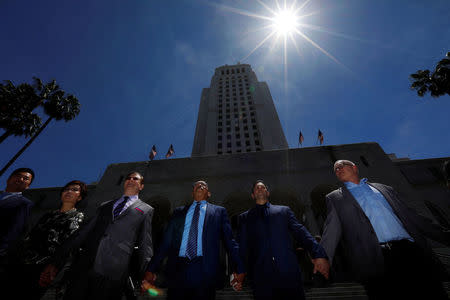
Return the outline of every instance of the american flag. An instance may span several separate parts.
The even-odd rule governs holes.
[[[321,131],[320,129],[318,132],[318,140],[319,140],[321,145],[322,145],[324,141],[324,137],[322,132]]]
[[[149,157],[150,161],[152,161],[155,157],[157,153],[155,145],[153,145],[150,152]]]
[[[165,157],[168,158],[174,154],[174,152],[173,145],[171,144],[167,152]]]

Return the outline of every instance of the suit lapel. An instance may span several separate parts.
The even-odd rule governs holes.
[[[121,218],[130,213],[130,211],[132,211],[142,203],[143,202],[139,199],[138,199],[124,211],[116,218],[116,220]]]

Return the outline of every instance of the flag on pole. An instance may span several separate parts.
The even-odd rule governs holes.
[[[318,141],[319,139],[321,146],[323,144],[324,140],[323,134],[319,129],[318,134]]]
[[[304,138],[302,133],[300,130],[299,137],[299,142],[301,146],[304,140]]]
[[[173,145],[171,144],[167,152],[165,158],[166,156],[166,159],[173,155],[174,153]]]
[[[157,151],[155,145],[153,145],[150,152],[149,157],[150,161],[152,161],[155,157],[157,153]]]

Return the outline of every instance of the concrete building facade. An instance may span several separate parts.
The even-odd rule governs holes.
[[[236,65],[227,65],[216,68],[209,88],[204,88],[202,92],[192,151],[192,157],[215,155],[221,155],[280,149],[287,149],[288,145],[272,98],[267,83],[258,81],[256,75],[248,64],[238,64]]]

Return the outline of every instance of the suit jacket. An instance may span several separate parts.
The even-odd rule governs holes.
[[[192,274],[192,276],[202,276],[206,285],[220,287],[223,285],[223,277],[221,276],[220,259],[221,241],[224,243],[225,247],[237,269],[238,274],[244,272],[243,266],[239,256],[238,246],[233,238],[231,228],[227,214],[226,208],[208,203],[207,204],[202,236],[202,252],[203,254],[202,265],[203,274]],[[186,205],[175,209],[168,225],[161,244],[150,264],[148,270],[153,273],[158,271],[164,258],[168,257],[166,269],[168,276],[168,288],[183,287],[183,282],[177,281],[177,265],[184,227],[185,218],[190,205]]]
[[[332,192],[326,196],[327,208],[327,217],[321,243],[331,260],[334,256],[335,250],[339,242],[342,241],[346,258],[356,278],[361,281],[366,281],[373,277],[383,274],[384,268],[384,260],[381,248],[375,232],[368,218],[356,200],[345,186]],[[414,211],[405,205],[399,198],[395,190],[389,186],[377,183],[372,183],[366,182],[378,190],[384,196],[403,225],[405,229],[419,246],[426,252],[431,255],[431,249],[428,245],[424,235],[446,244],[450,243],[449,233],[443,232],[441,228],[422,216],[417,215]]]
[[[275,285],[281,287],[291,287],[301,284],[301,275],[298,261],[292,240],[292,236],[305,249],[309,252],[312,258],[327,257],[325,251],[311,235],[303,225],[298,222],[290,208],[286,206],[272,205],[268,202],[268,218],[266,222],[260,214],[259,209],[255,207],[243,213],[239,217],[239,244],[241,257],[247,264],[248,276],[253,282],[254,287],[262,287]]]
[[[0,257],[7,255],[7,250],[15,243],[24,229],[28,219],[33,203],[28,199],[20,194],[18,195],[6,194],[0,201]]]
[[[57,253],[55,257],[55,264],[61,266],[65,259],[71,251],[81,248],[80,252],[73,265],[71,273],[75,276],[79,276],[91,268],[96,272],[112,280],[124,282],[130,273],[133,273],[138,279],[142,278],[144,272],[153,254],[151,231],[151,225],[153,213],[153,208],[147,204],[138,199],[115,219],[113,217],[113,207],[115,200],[103,203],[99,208],[95,217],[86,225],[79,230],[75,237],[66,242]],[[133,255],[136,258],[131,265]]]

